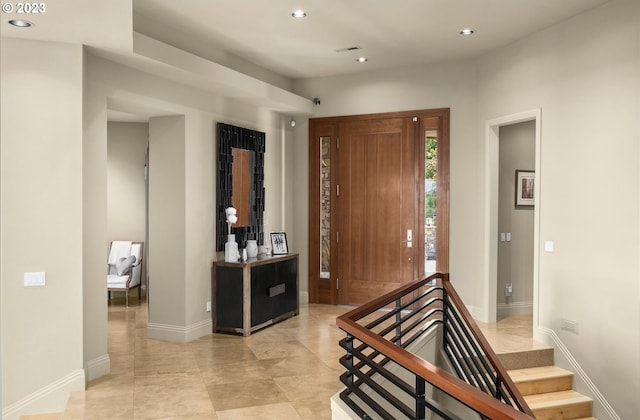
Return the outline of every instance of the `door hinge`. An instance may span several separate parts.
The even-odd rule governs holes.
[[[339,289],[339,278],[336,278],[336,289]]]
[[[339,149],[340,147],[340,140],[338,136],[336,139],[336,148]]]
[[[339,232],[336,232],[336,242],[339,243]]]
[[[340,194],[340,188],[338,183],[336,186],[336,196],[339,196]]]

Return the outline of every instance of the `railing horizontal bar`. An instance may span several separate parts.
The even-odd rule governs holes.
[[[420,300],[431,294],[443,289],[440,287],[432,287],[422,295],[418,296],[403,304],[398,307],[384,311],[381,316],[372,321],[365,325],[365,328],[371,330],[399,313],[406,311],[408,307],[409,307]],[[410,310],[408,314],[410,317],[412,313],[418,312],[415,310]],[[442,301],[442,298],[434,298],[434,300]]]
[[[354,391],[349,391],[354,394],[359,398],[370,408],[384,419],[393,419],[394,417],[389,413],[381,406],[374,400],[370,398],[367,394],[362,391],[358,389]],[[363,410],[360,407],[359,410],[362,414],[359,415],[363,419],[367,419],[371,417]],[[352,400],[349,398],[350,402]]]
[[[342,319],[348,318],[352,320],[359,320],[388,305],[393,303],[396,299],[408,294],[430,282],[434,279],[442,279],[444,275],[437,273],[423,279],[412,283],[408,283],[393,291],[371,301],[342,315],[337,319],[344,318]]]
[[[443,324],[441,320],[431,320],[426,328],[416,331],[413,335],[408,338],[402,337],[406,339],[404,339],[402,347],[407,348],[414,342],[418,339],[422,337],[423,335],[428,333],[439,324]]]
[[[357,370],[354,364],[354,369],[361,373],[361,364],[364,364],[371,369],[367,372],[362,372],[364,374],[370,376],[376,373],[380,375],[397,387],[402,391],[408,394],[415,394],[415,389],[404,381],[392,373],[388,370],[384,369],[378,364],[369,357],[364,355],[357,354],[353,356],[361,361],[356,365],[358,366]]]
[[[407,417],[411,418],[415,418],[415,412],[409,407],[397,398],[395,395],[375,381],[371,379],[369,372],[365,373],[358,371],[351,372],[358,377],[359,381],[363,382],[369,389],[382,397],[387,402],[397,410]],[[356,390],[351,390],[361,398],[362,389],[356,386]],[[415,398],[415,394],[404,391],[413,398]],[[376,372],[379,374],[385,376],[380,372]],[[342,375],[340,380],[342,380],[344,375]],[[398,385],[394,383],[394,385]]]
[[[441,313],[443,312],[441,308],[436,308],[438,309],[433,309],[416,320],[414,322],[403,328],[403,333],[401,336],[404,338],[405,335],[413,329],[420,325],[428,318],[434,316],[437,312]],[[396,325],[391,325],[378,333],[378,335],[383,336],[391,332],[395,329]],[[402,320],[403,323],[411,318],[407,318]],[[415,312],[416,315],[420,314],[420,312]]]

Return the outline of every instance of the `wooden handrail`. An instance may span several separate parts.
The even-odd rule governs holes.
[[[530,409],[509,377],[484,337],[466,309],[460,298],[450,284],[448,274],[437,273],[424,279],[412,282],[348,312],[338,317],[335,321],[339,327],[350,335],[386,356],[404,368],[423,378],[428,382],[483,415],[494,420],[531,420],[535,418]],[[425,285],[435,279],[441,279],[446,292],[450,294],[461,314],[472,325],[471,330],[485,351],[485,347],[490,350],[487,354],[488,359],[495,359],[491,363],[500,375],[505,385],[516,399],[524,412],[507,405],[442,369],[398,346],[358,324],[358,320],[386,306],[416,289]]]

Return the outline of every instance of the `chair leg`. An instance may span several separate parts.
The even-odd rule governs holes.
[[[139,285],[138,288],[138,302],[140,305],[141,301],[141,285]]]
[[[125,297],[126,307],[129,307],[129,291],[128,287],[125,291]]]

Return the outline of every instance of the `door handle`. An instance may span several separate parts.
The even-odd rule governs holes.
[[[407,229],[407,233],[406,240],[400,241],[403,243],[407,243],[407,248],[412,248],[412,231],[411,229]]]

